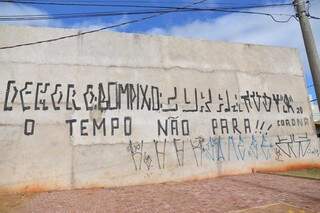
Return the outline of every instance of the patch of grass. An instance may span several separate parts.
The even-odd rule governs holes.
[[[316,179],[320,180],[320,169],[318,168],[313,168],[309,169],[297,170],[285,172],[276,173],[282,175],[298,177],[307,178]]]
[[[311,211],[308,211],[299,207],[284,203],[274,203],[276,204],[271,204],[267,205],[254,207],[246,209],[240,210],[232,211],[229,213],[272,213],[276,212],[295,213],[308,213]]]

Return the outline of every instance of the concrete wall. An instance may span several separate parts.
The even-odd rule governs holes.
[[[293,166],[300,167],[319,165],[319,144],[316,137],[301,65],[295,49],[172,38],[108,32],[102,32],[54,42],[0,51],[0,188],[10,190],[47,190],[105,186],[105,187],[173,181],[210,177],[219,175],[249,173],[253,170],[282,170]],[[0,46],[4,46],[58,37],[78,32],[69,30],[1,26],[0,31]]]

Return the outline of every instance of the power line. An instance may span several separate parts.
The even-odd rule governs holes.
[[[25,15],[19,16],[14,16],[10,17],[4,16],[0,16],[0,21],[6,21],[4,22],[13,21],[27,21],[25,20],[31,21],[40,20],[57,19],[61,19],[80,18],[101,17],[113,16],[134,15],[159,14],[157,13],[168,12],[175,12],[173,11],[167,11],[169,10],[162,11],[156,10],[158,11],[149,11],[129,12],[114,12],[86,13],[81,13],[61,14],[53,14],[49,16],[47,15],[33,15],[23,16]],[[195,11],[193,10],[186,10],[189,11]]]
[[[156,9],[154,8],[160,9],[158,8],[167,9],[177,9],[176,7],[162,6],[153,6],[147,5],[121,4],[112,4],[92,3],[84,3],[82,2],[78,3],[73,1],[69,2],[60,2],[46,1],[48,2],[42,1],[29,1],[5,0],[1,0],[0,2],[14,3],[27,4],[48,5],[61,6],[82,6],[89,7],[87,6],[94,7],[123,7],[144,8],[151,8]],[[229,8],[230,9],[242,9],[240,8],[247,9],[251,8],[268,7],[272,7],[285,6],[292,5],[292,3],[280,3],[278,4],[263,4],[251,5],[240,7],[240,6],[232,8]],[[231,5],[233,4],[223,3],[212,3],[215,5]],[[133,3],[133,1],[129,1],[128,3]],[[223,9],[229,9],[228,8],[221,8]],[[164,3],[167,4],[171,2],[169,2]],[[147,3],[149,2],[144,2]]]
[[[228,10],[216,9],[212,9],[212,11],[215,11],[227,13],[240,13],[245,14],[258,15],[262,15],[270,17],[274,22],[282,23],[286,23],[290,21],[292,18],[296,19],[295,15],[283,14],[276,14],[261,12],[248,11],[240,10]],[[290,16],[287,19],[283,20],[279,20],[274,17],[276,16]]]
[[[106,4],[88,3],[81,3],[55,2],[48,2],[40,1],[42,2],[32,1],[19,1],[11,0],[13,1],[7,0],[1,0],[0,2],[14,3],[21,4],[27,4],[46,5],[65,6],[82,6],[89,7],[87,6],[96,7],[124,7],[143,8],[153,8],[172,9],[172,7],[151,6],[145,5],[119,4]]]
[[[311,3],[311,1],[309,0],[307,0],[305,4],[306,12],[306,16],[312,19],[320,19],[319,17],[312,16],[310,13]]]
[[[161,13],[182,12],[215,12],[234,13],[236,12],[241,13],[261,15],[266,15],[272,17],[274,21],[279,22],[285,22],[289,21],[292,17],[294,15],[286,14],[280,14],[264,13],[251,11],[235,10],[230,10],[215,8],[189,8],[184,9],[182,8],[176,8],[173,10],[160,10],[146,11],[124,12],[105,12],[83,13],[73,13],[61,14],[41,15],[26,15],[4,16],[0,16],[0,21],[18,21],[35,20],[58,19],[74,18],[91,17],[111,16],[128,15],[137,15],[148,14]],[[275,19],[274,16],[288,16],[289,20],[284,21],[280,21]]]
[[[50,16],[46,15],[34,15],[4,16],[0,16],[0,21],[16,21],[35,20],[56,19],[75,18],[88,17],[107,16],[130,15],[136,15],[147,14],[160,13],[165,12],[163,13],[178,12],[192,12],[196,11],[209,12],[237,13],[252,14],[259,15],[263,15],[271,17],[275,22],[279,22],[284,23],[288,22],[292,18],[296,18],[292,15],[288,14],[276,14],[260,12],[250,11],[245,11],[241,9],[245,9],[263,7],[282,6],[287,5],[285,6],[292,5],[287,3],[285,4],[276,4],[260,5],[241,7],[233,7],[211,8],[177,7],[152,6],[152,8],[159,8],[174,9],[172,10],[146,11],[138,11],[140,12],[134,11],[113,13],[109,12],[92,13],[88,14],[89,13],[83,14],[84,13],[78,14],[73,13],[65,14],[51,14]],[[279,20],[274,17],[276,16],[288,16],[289,18],[285,20]],[[130,6],[137,7],[143,7],[145,6],[132,5]],[[18,1],[13,1],[16,2]],[[125,5],[120,5],[123,6]]]
[[[55,15],[53,14],[49,16],[33,15],[35,17],[30,17],[30,15],[25,15],[25,17],[22,15],[18,17],[16,16],[10,16],[0,17],[0,21],[19,21],[34,20],[57,19],[73,18],[90,17],[112,16],[127,15],[132,15],[151,14],[161,12],[192,12],[195,10],[205,12],[216,11],[214,12],[233,13],[241,13],[248,14],[263,15],[271,17],[273,21],[283,23],[289,22],[292,18],[296,18],[292,15],[288,14],[276,14],[259,12],[251,11],[244,11],[241,9],[260,8],[282,6],[287,6],[292,5],[292,3],[270,4],[255,5],[239,7],[233,7],[211,8],[198,8],[180,7],[158,6],[134,5],[105,4],[79,3],[52,2],[48,2],[28,1],[2,0],[2,2],[39,4],[62,5],[73,6],[77,5],[78,6],[94,6],[125,7],[146,8],[169,9],[174,9],[174,11],[155,11],[133,12],[125,12],[113,14],[108,14],[106,13],[97,15],[97,13],[85,15],[79,14],[63,14]],[[289,18],[285,20],[279,20],[274,17],[276,16],[288,16]]]
[[[98,29],[81,32],[74,34],[63,36],[51,39],[42,40],[33,42],[19,44],[15,45],[0,47],[1,50],[6,49],[10,49],[25,46],[29,46],[43,43],[47,43],[65,39],[70,38],[77,37],[83,35],[89,34],[105,30],[127,25],[130,24],[141,22],[146,20],[151,19],[155,17],[160,16],[167,13],[161,13],[157,14],[129,21],[104,27],[98,28]],[[196,2],[195,2],[190,5],[187,5],[186,7],[198,4],[200,4],[207,1],[208,0],[201,0]]]
[[[119,24],[112,25],[105,27],[100,28],[93,30],[82,32],[81,32],[77,34],[73,34],[65,36],[59,37],[52,39],[43,40],[34,42],[24,43],[15,45],[0,47],[0,50],[6,49],[10,49],[24,46],[37,45],[35,44],[47,43],[65,39],[70,38],[77,37],[82,35],[89,34],[101,31],[108,29],[110,29],[126,25],[136,23],[153,18],[164,14],[169,13],[170,12],[162,12],[164,13],[159,13],[154,15],[126,22],[123,22]],[[291,16],[286,20],[281,20],[283,21],[277,20],[271,14],[257,13],[246,11],[248,12],[240,11],[243,13],[253,14],[260,15],[266,15],[270,17],[275,21],[277,22],[284,23],[290,21],[291,18],[296,16]],[[218,10],[221,12],[237,12],[235,11],[222,11]]]
[[[51,39],[44,40],[26,43],[19,44],[15,45],[0,47],[1,50],[6,49],[10,49],[24,46],[28,46],[37,44],[46,43],[52,42],[69,38],[77,37],[83,35],[89,34],[105,30],[127,25],[130,24],[136,23],[153,18],[157,16],[159,16],[159,14],[155,15],[142,18],[129,21],[125,22],[100,28],[93,30],[81,32],[80,33],[63,36]]]
[[[313,19],[318,19],[319,21],[320,17],[316,17],[311,15],[309,17]]]
[[[190,9],[187,7],[191,6],[205,2],[206,0],[201,0],[203,1],[196,2],[190,5],[173,10],[167,11],[157,11],[156,14],[149,16],[125,22],[100,28],[94,30],[86,31],[75,34],[68,35],[51,39],[44,40],[26,43],[19,44],[15,45],[0,47],[0,49],[10,49],[19,47],[23,46],[27,46],[44,43],[52,42],[64,39],[71,38],[87,34],[98,32],[104,30],[118,27],[126,25],[140,22],[165,14],[176,12],[187,9]],[[281,23],[285,23],[290,21],[292,17],[293,18],[297,18],[293,15],[289,15],[289,19],[283,20],[279,20],[274,17],[274,14],[267,13],[261,12],[246,11],[240,10],[230,10],[213,8],[207,9],[199,8],[195,8],[197,9],[211,11],[227,13],[239,13],[255,15],[262,15],[266,16],[271,17],[273,21]],[[276,14],[279,15],[287,15],[289,14]],[[189,8],[192,9],[196,9],[194,8]]]
[[[157,6],[137,5],[129,5],[101,4],[93,4],[63,3],[46,2],[22,1],[16,1],[12,0],[12,1],[1,0],[0,2],[22,3],[43,4],[53,4],[71,6],[79,5],[82,6],[97,6],[118,7],[125,7],[142,8],[163,9],[172,9],[176,10],[187,9],[192,9],[201,11],[202,10],[239,10],[243,9],[262,8],[270,7],[283,6],[287,6],[292,5],[292,3],[272,4],[253,5],[249,6],[235,7],[229,7],[209,8],[198,8],[190,7],[192,8],[187,7],[183,7],[161,6]],[[5,16],[5,18],[11,18],[11,16]],[[29,15],[19,15],[22,16],[31,16]],[[51,16],[55,16],[53,13]],[[17,16],[13,16],[14,19]],[[39,15],[35,15],[33,16],[37,16]]]

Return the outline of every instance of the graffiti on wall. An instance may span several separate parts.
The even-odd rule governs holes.
[[[162,141],[154,140],[151,148],[144,150],[143,141],[134,142],[130,141],[127,150],[131,156],[135,170],[140,170],[145,169],[150,170],[150,168],[157,169],[162,169],[166,168],[166,155],[170,152],[175,154],[176,167],[183,167],[185,163],[185,152],[190,152],[193,158],[188,160],[195,166],[200,167],[205,163],[207,164],[228,161],[242,161],[259,160],[263,161],[270,160],[283,161],[287,159],[293,159],[302,158],[309,154],[313,156],[320,157],[317,149],[311,149],[311,141],[307,133],[299,135],[292,134],[281,139],[279,135],[275,143],[273,143],[266,135],[254,136],[244,138],[240,135],[236,137],[232,136],[224,137],[219,136],[206,138],[201,137],[193,138],[179,139],[175,138],[171,141],[166,140]]]
[[[284,92],[274,93],[247,90],[240,94],[227,89],[178,87],[174,86],[165,89],[149,84],[112,82],[82,85],[27,81],[18,83],[14,80],[9,80],[5,86],[5,91],[3,99],[3,112],[9,113],[34,111],[38,113],[67,111],[74,112],[80,111],[93,112],[99,112],[104,115],[98,119],[94,117],[66,119],[64,122],[70,136],[84,137],[100,135],[117,138],[120,134],[128,144],[127,151],[132,161],[135,170],[166,169],[168,151],[175,156],[177,167],[182,167],[187,163],[191,162],[197,167],[214,162],[256,160],[271,160],[282,161],[292,158],[303,158],[310,155],[319,157],[319,149],[312,145],[311,139],[304,129],[312,128],[310,118],[303,108],[300,101],[295,101],[293,96]],[[154,135],[153,141],[142,139],[138,141],[132,139],[137,125],[136,120],[146,118],[136,117],[133,112],[144,112],[146,117],[151,113],[157,113],[159,118],[152,120],[155,128],[149,131]],[[24,121],[24,135],[31,137],[36,133],[36,119],[28,117]],[[208,130],[206,135],[196,134],[192,131],[199,124],[187,115],[205,115],[201,128]],[[295,131],[284,134],[280,132],[281,128],[294,129]],[[193,156],[193,159],[186,159],[186,156]],[[265,115],[260,119],[259,114]],[[188,151],[192,155],[185,155]],[[116,114],[121,111],[121,116]]]
[[[142,84],[121,83],[117,82],[100,83],[96,85],[89,84],[82,88],[76,88],[76,84],[62,84],[58,83],[54,84],[47,82],[37,82],[27,81],[21,84],[17,84],[15,80],[9,80],[6,85],[3,108],[3,112],[20,111],[45,111],[49,110],[58,111],[99,111],[103,112],[124,110],[125,111],[139,111],[182,114],[195,113],[213,113],[227,115],[233,113],[247,114],[254,113],[267,113],[296,114],[300,118],[277,120],[276,125],[281,126],[305,126],[307,117],[301,117],[304,113],[303,108],[294,101],[293,97],[289,94],[284,93],[274,94],[276,93],[269,94],[265,92],[247,91],[243,94],[232,94],[227,90],[217,93],[213,93],[214,89],[210,88],[202,90],[195,88],[180,88],[174,87],[164,92],[158,87],[154,85]],[[122,132],[126,136],[130,136],[132,132],[132,116],[125,116],[121,118],[117,117],[105,118],[99,121],[95,119],[71,119],[64,121],[69,125],[70,129],[69,134],[73,134],[74,124],[79,124],[80,128],[80,135],[85,136],[89,136],[84,130],[87,125],[91,125],[93,130],[92,135],[95,135],[96,131],[102,131],[105,135],[109,131],[113,135],[116,130],[123,126]],[[219,129],[221,134],[227,134],[231,131],[241,132],[238,128],[239,120],[235,117],[228,121],[227,119],[212,119],[213,132]],[[25,121],[26,126],[25,135],[32,135],[36,121],[31,118]],[[181,120],[182,134],[188,134],[188,120]],[[178,132],[176,120],[172,119],[170,123],[164,125],[171,125],[171,131]],[[243,120],[245,127],[243,131],[250,131],[249,118]],[[110,131],[106,130],[106,126],[110,126]],[[262,129],[265,123],[261,123]]]
[[[243,94],[231,94],[227,89],[215,96],[210,88],[204,91],[194,88],[181,88],[174,87],[165,93],[157,86],[145,84],[138,84],[111,82],[105,84],[101,83],[96,85],[88,84],[83,88],[79,88],[82,92],[78,91],[75,84],[54,84],[47,82],[36,82],[28,81],[21,84],[24,86],[20,86],[13,80],[9,80],[6,85],[4,101],[4,111],[20,110],[24,111],[33,110],[37,111],[56,110],[87,110],[85,111],[98,110],[102,111],[109,110],[139,110],[169,112],[221,112],[225,113],[232,112],[255,112],[290,113],[303,114],[303,109],[300,105],[295,106],[293,97],[289,94],[284,93],[276,94],[269,94],[265,92],[247,91]],[[26,103],[26,99],[32,99],[34,103],[30,104]],[[21,103],[18,107],[15,103]],[[240,103],[244,103],[243,107]]]

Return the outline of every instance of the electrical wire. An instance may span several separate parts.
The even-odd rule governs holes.
[[[80,36],[97,32],[118,27],[127,25],[137,23],[150,19],[166,14],[168,13],[159,13],[153,15],[140,18],[129,21],[123,22],[121,23],[108,26],[99,28],[97,29],[87,31],[76,33],[78,34],[72,34],[55,38],[43,40],[32,42],[24,43],[13,45],[0,47],[0,50],[9,49],[26,46],[28,46],[45,43],[53,42],[69,38],[77,37]],[[186,7],[195,5],[200,4],[207,1],[208,0],[201,0],[188,5],[186,5]]]
[[[307,3],[307,13],[308,17],[312,19],[316,19],[319,20],[320,18],[320,17],[317,17],[310,14],[311,2],[311,0],[308,0]]]
[[[60,19],[81,18],[99,17],[116,16],[141,15],[152,14],[156,14],[164,12],[174,12],[166,10],[162,11],[156,10],[158,11],[150,11],[130,12],[104,12],[96,13],[98,12],[92,13],[82,13],[62,14],[53,14],[49,16],[45,15],[32,15],[24,16],[26,15],[9,17],[4,16],[0,16],[0,21],[4,22],[13,21],[34,21],[39,20]]]
[[[35,0],[30,1],[26,1],[22,0],[23,1],[11,0],[1,0],[0,2],[14,3],[25,4],[49,5],[60,6],[84,6],[89,7],[87,6],[94,7],[123,7],[144,8],[151,8],[156,9],[154,8],[160,9],[158,8],[167,9],[174,9],[173,7],[165,6],[155,6],[145,5],[121,4],[110,4],[110,0],[108,4],[96,3],[84,3],[82,2],[78,3],[73,1],[65,2],[58,2],[46,1],[48,2],[42,1],[33,1]],[[236,7],[233,9],[241,9],[239,8],[247,9],[251,8],[268,7],[272,7],[285,6],[292,5],[292,3],[280,3],[278,4],[267,4],[249,5],[241,7]],[[223,3],[212,3],[215,5],[231,5],[233,4]],[[150,3],[156,4],[155,3],[155,2],[149,2]],[[169,2],[165,2],[165,4],[171,3]],[[130,1],[131,4],[134,1]]]
[[[185,12],[189,12],[194,10],[201,11],[211,11],[228,13],[240,13],[261,15],[265,15],[271,17],[273,21],[281,23],[285,23],[289,22],[292,18],[296,18],[292,15],[286,14],[275,14],[259,12],[251,11],[242,11],[242,9],[258,8],[265,7],[287,6],[292,5],[292,3],[270,4],[258,5],[239,7],[234,7],[212,8],[194,8],[189,11],[185,9],[190,9],[192,8],[185,7],[183,8],[179,7],[157,6],[136,5],[102,4],[94,4],[90,3],[82,4],[78,3],[52,2],[45,2],[31,1],[1,0],[0,2],[22,3],[41,4],[46,4],[76,6],[101,6],[124,7],[152,8],[163,9],[173,9],[176,11],[164,11],[162,12],[177,12],[181,12],[182,8]],[[127,12],[112,14],[98,14],[96,13],[87,15],[73,14],[53,15],[48,16],[32,15],[34,17],[30,17],[30,15],[20,16],[19,17],[15,16],[10,16],[0,17],[0,21],[19,21],[34,20],[57,19],[73,18],[90,17],[94,17],[109,16],[116,15],[114,16],[123,15],[136,15],[157,13],[163,11],[145,11],[143,12]],[[276,16],[288,16],[289,18],[285,20],[279,20],[274,17]]]
[[[292,18],[297,18],[293,15],[283,14],[276,14],[277,15],[289,16],[290,17],[284,20],[279,20],[274,17],[275,14],[267,13],[261,12],[247,11],[241,10],[227,9],[211,8],[207,9],[199,8],[188,8],[191,6],[202,3],[208,1],[206,0],[202,0],[191,4],[184,7],[179,7],[169,11],[160,11],[162,10],[156,11],[151,12],[153,13],[157,13],[150,16],[148,16],[141,18],[125,22],[100,28],[94,30],[86,31],[75,34],[68,35],[51,39],[44,40],[27,43],[24,43],[15,45],[0,47],[0,50],[32,45],[44,43],[52,42],[60,40],[79,36],[83,35],[97,32],[126,25],[140,22],[153,18],[166,14],[176,12],[186,11],[184,10],[189,9],[200,11],[202,10],[209,11],[219,12],[226,13],[238,13],[256,15],[262,15],[270,17],[274,21],[280,23],[285,23],[289,22]]]
[[[36,20],[59,19],[75,18],[90,17],[112,16],[127,15],[137,15],[148,14],[161,13],[182,12],[218,12],[229,13],[227,12],[234,13],[236,12],[241,13],[261,15],[266,15],[271,17],[274,21],[279,22],[287,22],[291,19],[293,15],[287,14],[280,14],[264,13],[251,11],[235,10],[230,10],[215,8],[185,8],[187,9],[180,8],[176,8],[173,10],[160,10],[146,11],[124,12],[105,12],[83,13],[79,13],[57,14],[51,14],[50,16],[46,15],[26,15],[4,16],[0,16],[0,21],[17,21]],[[273,16],[288,16],[289,18],[288,19],[283,21],[278,20]]]
[[[295,18],[295,15],[283,14],[274,14],[262,12],[247,11],[239,10],[228,10],[216,9],[212,9],[212,11],[215,11],[227,13],[240,13],[245,14],[258,15],[262,15],[270,17],[274,22],[281,23],[285,23],[289,22],[292,18]],[[276,16],[290,16],[287,19],[283,20],[279,20],[274,17]]]
[[[46,43],[52,42],[69,38],[77,37],[80,36],[97,32],[118,27],[123,26],[130,24],[136,23],[149,19],[156,17],[158,15],[152,15],[154,16],[150,16],[142,18],[129,21],[125,22],[100,28],[93,30],[81,32],[74,34],[63,36],[51,39],[42,40],[33,42],[19,44],[15,45],[0,47],[0,50],[6,49],[10,49],[24,46],[28,46],[37,44]]]
[[[311,15],[309,17],[313,19],[318,19],[319,21],[320,17],[316,17]]]
[[[25,3],[46,4],[54,4],[72,6],[78,5],[83,6],[98,6],[96,5],[103,6],[124,7],[144,8],[161,9],[175,9],[173,10],[182,9],[190,9],[187,7],[183,8],[179,7],[159,6],[155,6],[137,5],[124,5],[104,4],[85,4],[65,3],[57,3],[47,2],[21,1],[17,1],[11,0],[13,1],[8,1],[2,0],[1,2],[21,3]],[[256,5],[250,6],[234,7],[230,7],[214,8],[212,9],[227,10],[232,10],[236,9],[237,10],[246,9],[266,7],[284,6],[288,6],[293,4],[291,3],[285,3],[281,4],[272,4]],[[4,17],[2,16],[3,21],[11,21],[9,18],[13,18],[14,20],[12,21],[17,21],[15,19],[18,17],[14,16],[6,16]],[[208,10],[211,8],[204,8],[206,9],[200,8],[192,8],[192,9],[201,11],[202,10]],[[19,18],[23,17],[21,16],[29,17],[30,15],[20,15]],[[55,14],[51,14],[50,16],[56,16]],[[64,16],[69,16],[69,14],[64,14]],[[42,16],[40,15],[31,15],[33,16]],[[274,14],[277,15],[279,14]],[[48,18],[51,19],[53,18]]]

